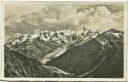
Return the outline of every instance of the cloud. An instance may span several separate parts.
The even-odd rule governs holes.
[[[123,30],[123,5],[121,4],[52,4],[54,3],[44,4],[39,3],[31,4],[20,3],[18,4],[7,4],[5,7],[5,16],[6,20],[5,25],[6,23],[6,29],[5,27],[7,37],[10,38],[16,33],[20,33],[22,34],[27,33],[31,33],[41,29],[41,30],[46,29],[54,30],[67,29],[75,29],[75,30],[82,26],[89,28],[100,29],[98,30],[114,28],[118,30]]]
[[[95,12],[94,15],[90,15],[89,18],[89,24],[95,25],[94,26],[95,28],[102,29],[107,29],[114,28],[118,30],[122,30],[123,28],[123,11],[121,12],[119,11],[115,13],[113,13],[104,6],[101,6],[97,7]]]

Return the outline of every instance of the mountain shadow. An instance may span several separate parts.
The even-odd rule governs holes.
[[[69,50],[62,55],[46,63],[47,65],[56,66],[56,67],[68,72],[73,73],[77,76],[80,77],[87,77],[104,78],[122,78],[123,76],[123,38],[122,33],[117,31],[112,29],[112,30],[100,34],[95,38],[91,39],[90,41],[79,46],[77,46],[71,45]],[[121,33],[119,36],[119,37],[113,35],[113,33]]]
[[[11,51],[6,45],[5,48],[5,71],[4,69],[5,73],[5,77],[36,77],[40,78],[45,77],[71,77],[73,76],[61,70],[51,66],[46,66],[34,59],[30,58],[27,57],[23,55],[18,52],[14,51]]]

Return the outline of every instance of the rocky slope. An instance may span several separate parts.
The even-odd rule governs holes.
[[[96,37],[85,43],[79,46],[71,45],[69,50],[58,57],[53,59],[53,60],[47,62],[47,65],[56,66],[56,67],[68,72],[73,73],[78,76],[81,77],[112,77],[114,78],[119,77],[123,77],[123,33],[115,30],[113,29],[111,29],[107,31],[100,34]]]
[[[46,66],[41,63],[38,61],[34,59],[30,58],[27,57],[23,55],[18,52],[14,51],[11,51],[6,45],[5,48],[5,77],[41,77],[39,78],[44,77],[70,77],[74,76],[61,70],[57,68],[50,66]]]
[[[17,66],[28,63],[30,66],[29,70],[31,71],[33,70],[32,74],[34,74],[40,77],[45,77],[45,75],[46,74],[46,77],[55,77],[54,76],[51,72],[51,70],[58,70],[54,72],[57,77],[63,76],[61,77],[71,77],[73,76],[71,75],[76,75],[72,77],[119,77],[123,77],[123,32],[118,31],[114,29],[112,29],[105,31],[100,32],[95,30],[89,29],[83,27],[83,28],[77,31],[68,30],[52,31],[47,31],[45,30],[38,33],[32,34],[25,34],[6,44],[11,50],[12,51],[8,51],[5,47],[5,59],[6,68],[8,68],[10,60],[16,60],[24,61],[22,64],[18,61],[12,62],[15,67],[15,63]],[[19,76],[23,76],[21,71],[20,70],[24,69],[25,68],[19,69],[11,67],[12,68],[11,70],[5,70],[5,72],[8,76],[8,72],[12,72],[12,70],[13,69],[17,70],[19,74],[22,74]],[[39,68],[35,68],[35,63],[33,64],[27,61],[31,61],[34,63],[38,62],[38,65],[36,65],[38,67],[39,64]],[[45,73],[43,72],[45,67],[50,73]],[[43,75],[41,75],[37,73],[37,72],[42,71],[41,74],[45,74]],[[22,56],[25,57],[25,60],[22,60]],[[29,74],[30,76],[35,77],[34,75]],[[27,71],[26,71],[26,75],[29,72]],[[14,74],[12,73],[11,73],[10,76]],[[40,69],[37,71],[35,69]],[[9,57],[10,59],[9,61],[8,59]],[[47,76],[47,74],[51,75]],[[6,61],[8,60],[9,62]],[[28,77],[27,75],[25,76]]]
[[[43,57],[48,57],[45,55],[50,54],[51,54],[59,49],[62,49],[62,51],[64,46],[66,46],[67,47],[72,44],[79,45],[80,43],[90,40],[94,36],[97,34],[94,32],[90,31],[90,29],[88,29],[82,28],[82,29],[78,31],[68,30],[52,31],[45,30],[37,33],[31,34],[26,34],[22,35],[19,37],[8,43],[7,44],[12,50],[17,51],[23,54],[28,57],[36,59],[40,61],[42,61],[42,59],[47,59]],[[54,58],[53,55],[52,58]],[[58,53],[60,52],[55,52]]]

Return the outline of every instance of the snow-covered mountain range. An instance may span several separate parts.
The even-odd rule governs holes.
[[[53,31],[44,30],[39,32],[37,32],[33,34],[24,34],[16,38],[12,41],[7,44],[13,45],[17,45],[27,41],[30,42],[31,42],[37,39],[40,39],[41,41],[50,42],[56,45],[59,45],[65,43],[73,43],[79,40],[79,41],[83,39],[84,40],[86,41],[87,40],[91,38],[93,38],[99,34],[101,32],[95,31],[91,31],[91,29],[88,29],[83,27],[83,28],[80,29],[76,31],[74,30],[67,30]]]
[[[10,51],[18,52],[20,54],[24,55],[24,56],[29,58],[34,59],[40,62],[41,64],[55,67],[68,73],[70,73],[74,75],[79,76],[87,77],[88,76],[84,75],[80,73],[86,72],[91,68],[95,68],[94,66],[98,64],[95,62],[100,62],[100,58],[102,61],[102,57],[106,56],[109,58],[107,59],[112,59],[109,63],[113,62],[117,64],[116,66],[119,66],[123,64],[121,62],[123,61],[122,57],[123,51],[123,32],[115,30],[116,29],[111,29],[103,31],[98,31],[93,29],[89,29],[84,27],[78,30],[65,30],[55,31],[43,30],[39,32],[32,34],[25,34],[18,37],[8,43],[5,44],[8,48],[5,47],[6,51],[9,47]],[[122,68],[119,69],[116,73],[119,71],[121,72],[122,70]],[[112,66],[114,65],[116,64],[112,64]],[[99,72],[97,73],[101,73],[103,72]],[[117,62],[120,61],[120,63]],[[110,66],[109,66],[107,67],[112,67]],[[118,74],[117,74],[115,75],[120,75]],[[83,67],[84,65],[84,69]]]
[[[73,45],[78,46],[83,44],[89,41],[94,38],[98,41],[103,45],[108,45],[109,43],[110,38],[116,37],[119,38],[124,35],[121,33],[115,32],[111,32],[111,29],[106,31],[99,31],[85,28],[85,27],[82,28],[76,31],[74,30],[67,30],[53,31],[45,30],[32,34],[26,34],[19,36],[21,37],[16,38],[12,41],[8,43],[7,42],[7,46],[11,48],[13,50],[18,51],[23,54],[24,54],[29,57],[36,59],[44,63],[44,62],[49,61],[54,58],[59,56],[65,52],[70,45]]]

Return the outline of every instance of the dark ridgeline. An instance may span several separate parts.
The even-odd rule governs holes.
[[[11,51],[8,47],[5,46],[5,77],[83,77],[88,77],[107,78],[114,78],[123,77],[123,32],[117,31],[113,29],[111,29],[107,31],[100,34],[96,37],[81,45],[76,46],[75,44],[70,45],[68,49],[68,50],[58,57],[55,58],[47,62],[46,63],[45,65],[39,62],[40,58],[44,57],[44,55],[47,55],[47,52],[52,52],[57,46],[54,45],[49,43],[50,42],[43,42],[38,38],[32,43],[24,43],[16,45],[13,46],[15,47],[11,47]],[[25,54],[24,49],[29,50],[31,51],[26,51],[26,52],[30,52]],[[117,36],[112,33],[116,33],[120,35]],[[15,51],[12,49],[18,49],[19,47],[19,50]],[[74,39],[79,38],[74,36]],[[70,73],[71,74],[66,74],[66,73]],[[61,73],[60,71],[59,69],[61,69]],[[49,65],[50,67],[50,68],[48,67]],[[63,73],[62,71],[63,69]]]
[[[72,77],[73,75],[68,74],[65,72],[66,73],[61,73],[59,69],[58,71],[58,69],[54,67],[50,67],[49,65],[49,67],[44,65],[38,61],[34,59],[27,57],[23,55],[18,52],[14,51],[11,51],[5,44],[5,77],[38,77],[36,78],[40,77],[38,78],[47,77]]]
[[[122,32],[114,30],[115,29],[111,29],[107,31],[100,34],[95,38],[84,44],[80,46],[71,46],[71,48],[66,52],[62,55],[48,62],[47,61],[47,65],[55,66],[63,70],[68,72],[73,73],[78,76],[81,77],[89,77],[106,78],[119,78],[123,77],[123,35],[122,37],[123,33]],[[119,33],[122,34],[118,37],[112,35],[111,33]],[[101,44],[100,41],[103,42],[105,42],[107,39],[108,43],[104,45]],[[102,60],[105,56],[106,58],[103,60]],[[99,66],[99,62],[100,64]],[[85,76],[84,74],[85,72]]]

